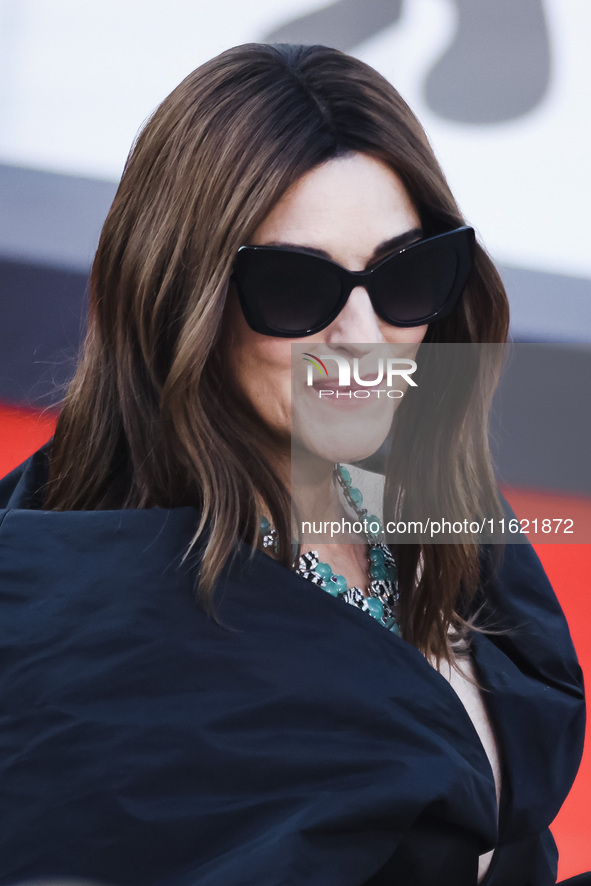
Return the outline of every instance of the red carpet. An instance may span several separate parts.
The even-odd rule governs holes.
[[[534,543],[535,548],[557,593],[566,614],[577,651],[589,686],[591,679],[591,544],[564,544]],[[583,761],[574,786],[553,826],[553,830],[560,851],[559,878],[569,877],[591,868],[591,742],[587,740]],[[0,407],[0,477],[5,474],[31,454],[51,436],[55,423],[55,414],[48,413],[42,414],[13,407]],[[551,516],[569,514],[591,526],[591,500],[504,488],[504,492],[519,517],[536,514]]]

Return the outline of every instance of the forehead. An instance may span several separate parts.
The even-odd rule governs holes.
[[[381,161],[364,154],[357,153],[332,159],[308,172],[294,184],[278,202],[257,230],[251,241],[254,245],[285,244],[305,246],[324,251],[334,260],[352,268],[363,268],[378,244],[414,228],[420,227],[419,217],[405,188],[397,174]]]

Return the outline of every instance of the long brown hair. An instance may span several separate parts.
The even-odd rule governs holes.
[[[91,273],[89,327],[79,366],[63,403],[52,446],[45,507],[54,510],[194,506],[201,512],[194,540],[200,542],[200,595],[208,606],[220,571],[241,537],[256,547],[258,534],[258,501],[263,500],[280,536],[279,557],[291,567],[289,494],[261,453],[261,428],[251,410],[234,395],[225,375],[220,332],[234,257],[285,192],[306,172],[330,158],[356,151],[381,159],[399,175],[419,213],[426,233],[441,231],[464,223],[420,124],[392,85],[367,65],[336,50],[320,46],[246,44],[226,51],[194,71],[162,102],[136,138],[102,233]],[[404,637],[424,651],[448,658],[447,627],[456,620],[459,591],[465,604],[478,588],[478,548],[474,545],[407,545],[396,549],[400,572],[401,626]],[[500,279],[485,252],[477,246],[475,267],[459,306],[448,319],[429,328],[427,341],[468,342],[505,342],[509,307]],[[494,484],[485,436],[460,442],[468,476],[477,470],[489,492]],[[486,414],[499,369],[488,365],[466,405],[467,414]],[[427,446],[415,470],[431,471]],[[424,562],[419,587],[415,588],[418,558]],[[455,493],[461,503],[465,488],[460,483]]]

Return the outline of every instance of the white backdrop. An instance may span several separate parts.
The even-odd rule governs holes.
[[[317,0],[220,0],[204,2],[177,0],[0,0],[0,162],[117,181],[136,130],[155,106],[190,70],[228,46],[257,39],[298,15],[323,7]],[[523,117],[498,123],[477,125],[453,122],[434,113],[425,102],[423,84],[429,71],[453,41],[458,24],[457,6],[450,0],[404,0],[400,19],[351,51],[375,67],[393,82],[423,121],[468,221],[475,225],[496,260],[530,269],[591,278],[588,215],[591,202],[591,118],[591,0],[547,0],[543,3],[550,36],[552,78],[542,101]]]

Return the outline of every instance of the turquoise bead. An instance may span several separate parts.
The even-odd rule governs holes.
[[[263,535],[267,534],[270,528],[270,523],[267,517],[261,515],[260,522],[260,531]]]
[[[378,599],[373,597],[369,597],[365,601],[367,608],[372,616],[378,619],[382,619],[384,612],[383,603]]]
[[[334,597],[339,597],[339,588],[334,582],[329,580],[330,581],[323,582],[322,588]]]
[[[337,593],[341,593],[343,591],[347,589],[347,581],[343,575],[333,575],[329,583],[337,587]]]
[[[330,579],[333,574],[332,570],[329,564],[325,563],[318,563],[314,570],[319,577],[325,580]]]
[[[367,515],[365,518],[368,529],[373,535],[377,535],[382,534],[383,530],[381,522],[376,515]],[[373,529],[369,529],[373,525],[377,524],[378,528],[374,531]]]
[[[349,490],[349,494],[354,503],[359,506],[363,503],[363,495],[359,489],[355,487],[351,487]]]
[[[380,565],[384,565],[384,553],[381,549],[377,548],[372,548],[369,553],[369,555],[371,562]]]
[[[344,466],[340,465],[339,467],[340,475],[347,485],[351,485],[351,477],[349,471]]]
[[[384,581],[387,579],[387,571],[385,566],[375,564],[377,565],[372,565],[370,570],[372,578],[377,581],[381,580]]]
[[[387,578],[388,580],[393,582],[397,579],[397,575],[395,567],[391,566],[387,566],[386,568]]]

